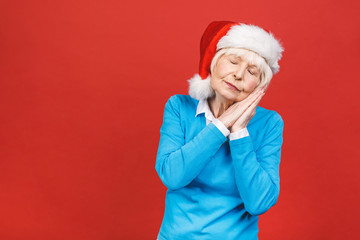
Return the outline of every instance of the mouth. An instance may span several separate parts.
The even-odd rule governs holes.
[[[238,91],[240,91],[236,86],[232,85],[232,84],[225,81],[226,84],[232,89]]]

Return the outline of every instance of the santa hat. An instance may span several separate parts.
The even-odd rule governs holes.
[[[216,21],[209,24],[202,36],[200,44],[200,56],[199,73],[195,74],[192,78],[188,80],[189,84],[189,95],[198,100],[211,97],[214,93],[210,83],[210,69],[211,63],[215,55],[220,49],[227,48],[240,48],[252,51],[263,57],[270,68],[273,74],[277,73],[279,70],[278,62],[282,56],[283,48],[277,39],[270,33],[257,26],[228,21]]]

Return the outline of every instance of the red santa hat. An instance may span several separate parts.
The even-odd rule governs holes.
[[[200,56],[199,73],[195,74],[192,78],[187,81],[190,83],[189,92],[190,96],[197,99],[208,98],[214,94],[210,84],[210,69],[211,63],[215,55],[220,49],[227,48],[240,48],[252,51],[263,57],[270,68],[273,74],[277,73],[279,70],[278,62],[282,56],[283,48],[277,39],[269,32],[257,26],[228,21],[216,21],[209,24],[202,36],[200,44]]]

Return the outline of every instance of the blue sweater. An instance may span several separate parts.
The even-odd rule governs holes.
[[[279,169],[284,121],[277,112],[257,106],[256,113],[247,126],[250,136],[229,141],[213,123],[206,124],[204,113],[195,117],[197,106],[199,101],[187,95],[173,95],[166,103],[160,134],[161,134],[155,168],[162,182],[167,188],[163,221],[158,236],[158,240],[208,240],[212,239],[239,240],[245,239],[249,240],[258,239],[258,215],[263,214],[277,202],[280,186]]]

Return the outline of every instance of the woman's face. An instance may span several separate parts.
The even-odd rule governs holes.
[[[249,63],[241,59],[242,58],[232,54],[227,55],[223,54],[224,55],[220,56],[211,74],[211,86],[214,90],[217,96],[219,95],[229,101],[233,101],[237,102],[241,101],[247,97],[257,86],[257,85],[260,80],[261,72],[257,67],[253,65],[249,65]]]

